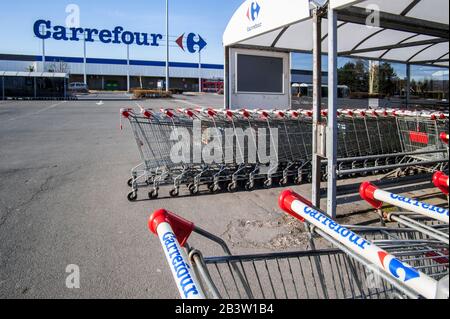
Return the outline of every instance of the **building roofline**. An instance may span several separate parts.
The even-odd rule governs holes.
[[[7,61],[19,61],[38,62],[42,62],[43,58],[42,56],[28,55],[0,54],[0,60]],[[92,58],[87,58],[87,63],[92,64],[127,65],[127,60],[123,59]],[[68,63],[83,63],[84,59],[80,57],[49,56],[46,56],[46,62],[60,62],[60,61]],[[150,66],[165,67],[166,63],[163,61],[137,60],[130,60],[130,65],[135,66]],[[199,68],[199,63],[173,62],[169,62],[169,66],[173,67],[184,68]],[[225,66],[217,64],[201,64],[203,69],[208,69],[223,70]]]

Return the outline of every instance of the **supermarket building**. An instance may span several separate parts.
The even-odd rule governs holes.
[[[130,75],[130,88],[138,87],[153,88],[157,88],[158,82],[164,80],[166,75],[165,67],[166,65],[165,61],[154,61],[132,60],[120,59],[96,58],[87,58],[86,63],[87,82],[90,90],[126,90],[128,72]],[[223,80],[223,65],[213,64],[201,64],[201,69],[198,63],[170,62],[170,67],[171,87],[192,90],[198,89],[199,78],[213,80]],[[84,82],[84,58],[78,57],[45,56],[45,71],[51,71],[69,74],[69,82]],[[0,70],[12,72],[43,71],[43,56],[26,55],[0,54]],[[56,67],[56,71],[51,69]]]

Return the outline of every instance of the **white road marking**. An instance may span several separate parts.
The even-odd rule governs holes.
[[[32,116],[37,115],[54,108],[62,104],[67,103],[67,101],[63,101],[49,106],[36,112],[19,116],[12,118],[8,119],[8,121],[12,121],[14,120],[21,119]]]

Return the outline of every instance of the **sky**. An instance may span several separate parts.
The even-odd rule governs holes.
[[[154,33],[165,34],[165,0],[73,0],[69,1],[53,0],[42,0],[38,1],[26,0],[0,1],[0,53],[41,55],[43,42],[35,37],[33,31],[33,24],[38,19],[51,20],[54,25],[65,25],[66,15],[66,6],[73,3],[78,5],[80,9],[80,27],[112,30],[116,26],[122,26],[127,30],[134,32]],[[208,44],[203,53],[201,62],[223,64],[223,58],[222,35],[231,17],[244,0],[228,0],[224,1],[210,0],[170,0],[170,38],[174,40],[184,33],[194,32],[201,35]],[[83,43],[77,43],[52,40],[47,40],[46,45],[47,55],[58,56],[83,56]],[[126,58],[126,46],[100,43],[88,44],[88,57],[109,58]],[[165,47],[147,47],[131,46],[130,51],[130,59],[145,60],[165,60]],[[170,52],[174,61],[197,62],[199,57],[183,51],[177,47],[173,47]]]
[[[33,32],[33,24],[38,19],[51,20],[54,25],[65,25],[67,15],[66,7],[71,4],[77,4],[80,9],[80,26],[86,28],[106,29],[110,30],[119,25],[132,32],[154,33],[165,34],[165,0],[68,0],[42,0],[36,1],[28,0],[0,1],[0,54],[15,54],[42,55],[42,40],[36,38]],[[202,63],[223,64],[223,57],[222,36],[228,22],[243,0],[169,0],[170,6],[170,40],[175,41],[181,34],[193,32],[202,36],[208,44],[202,53]],[[88,43],[87,50],[87,56],[91,58],[105,58],[126,59],[126,46],[120,45],[98,43]],[[50,56],[60,56],[83,57],[83,43],[66,42],[49,39],[46,43],[46,54]],[[165,61],[165,47],[142,47],[134,45],[130,47],[130,58],[136,60],[150,60]],[[171,47],[171,60],[179,62],[198,62],[198,55],[182,51],[173,41]],[[437,72],[438,77],[448,79],[448,71],[438,70],[428,67],[413,67],[413,77],[418,78],[428,77]],[[292,64],[294,69],[312,70],[312,59],[310,55],[302,54],[294,54]],[[404,65],[395,65],[395,70],[399,77],[406,77],[406,69]],[[339,59],[339,66],[345,64],[349,59]],[[323,67],[327,68],[327,61],[324,57]]]

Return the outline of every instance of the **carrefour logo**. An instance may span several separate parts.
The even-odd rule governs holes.
[[[250,6],[247,11],[247,15],[246,15],[248,19],[249,20],[253,22],[259,17],[259,15],[261,8],[258,2],[252,2]]]
[[[185,35],[185,34],[181,35],[176,41],[176,42],[180,48],[184,51],[185,51],[185,47],[188,51],[188,52],[193,53],[200,52],[206,47],[207,43],[200,35],[196,35],[195,33],[189,33],[187,37],[186,36],[186,41],[184,41]],[[198,40],[194,39],[198,36]],[[198,50],[196,50],[196,45],[198,48]],[[185,43],[186,45],[183,44]]]
[[[156,33],[150,33],[133,32],[125,30],[122,26],[117,26],[111,30],[107,29],[85,28],[72,27],[68,28],[60,25],[53,25],[50,20],[38,20],[34,23],[33,30],[36,37],[43,40],[52,39],[59,41],[78,41],[83,40],[87,42],[95,42],[97,37],[100,42],[107,44],[120,44],[131,45],[135,44],[139,46],[151,46],[156,47],[160,45],[160,41],[163,39],[163,35]]]
[[[67,27],[59,25],[55,25],[49,20],[36,20],[33,26],[34,35],[38,38],[44,40],[51,39],[59,41],[79,41],[94,42],[98,41],[105,44],[118,44],[159,47],[164,35],[157,33],[153,33],[131,32],[120,26],[115,27],[111,29],[81,28],[77,27]],[[202,51],[208,44],[201,36],[194,33],[189,33],[185,41],[185,34],[179,37],[176,42],[184,52],[186,48],[189,53],[194,53]]]
[[[388,257],[388,254],[385,252],[378,252],[379,258],[384,269],[388,270],[394,277],[404,282],[420,277],[420,273],[416,269],[409,267],[397,259],[391,256]]]

